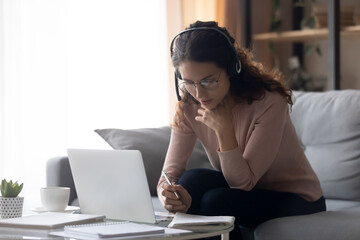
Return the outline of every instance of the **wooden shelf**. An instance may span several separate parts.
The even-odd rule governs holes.
[[[297,42],[310,41],[322,39],[326,39],[328,36],[328,31],[327,27],[322,29],[313,29],[293,31],[287,31],[276,33],[271,32],[267,33],[259,34],[255,34],[253,37],[253,41],[265,41],[288,42]],[[355,26],[351,26],[342,28],[340,33],[342,38],[344,35],[345,37],[350,36],[360,36],[360,24]]]

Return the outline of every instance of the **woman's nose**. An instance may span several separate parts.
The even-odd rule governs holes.
[[[196,86],[196,96],[198,99],[202,97],[204,95],[204,91],[205,91],[203,87],[201,85],[197,85],[199,86]]]

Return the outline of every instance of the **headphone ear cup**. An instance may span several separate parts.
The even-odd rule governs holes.
[[[241,70],[241,63],[238,59],[234,60],[228,65],[228,69],[227,70],[228,74],[232,77],[235,77],[240,74]]]

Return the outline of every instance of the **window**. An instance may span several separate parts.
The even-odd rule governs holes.
[[[7,178],[24,182],[24,192],[37,193],[40,187],[45,185],[45,162],[52,157],[65,154],[68,147],[94,148],[104,148],[109,146],[92,131],[98,128],[122,128],[155,127],[169,124],[167,60],[166,9],[166,0],[131,0],[127,1],[109,0],[44,0],[20,1],[2,0],[0,8],[4,16],[0,20],[0,133],[0,178]]]

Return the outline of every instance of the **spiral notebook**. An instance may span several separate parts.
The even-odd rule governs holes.
[[[140,236],[154,234],[160,234],[165,232],[164,228],[155,226],[123,221],[125,222],[109,222],[96,224],[82,225],[66,226],[64,229],[65,234],[68,234],[74,237],[95,238],[108,238],[121,237],[136,236]]]
[[[48,230],[62,228],[67,225],[95,223],[96,222],[102,222],[105,220],[105,216],[101,215],[80,214],[76,214],[53,212],[48,212],[34,215],[25,216],[18,218],[0,219],[0,227],[15,228],[41,229]]]
[[[178,211],[172,221],[168,226],[170,228],[178,228],[190,230],[196,232],[200,231],[218,230],[225,229],[232,226],[234,224],[235,218],[236,217],[230,216],[211,216],[195,215],[180,213]]]

